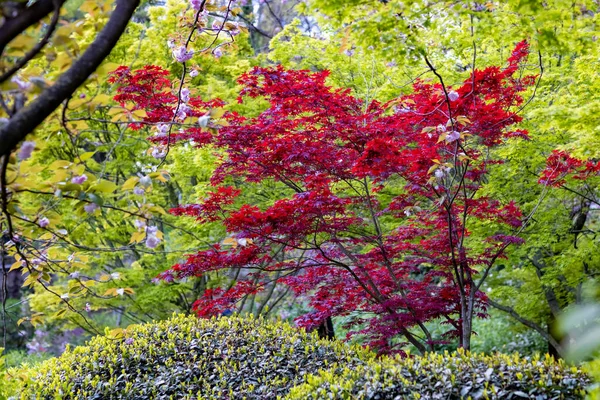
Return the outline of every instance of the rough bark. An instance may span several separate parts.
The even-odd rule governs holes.
[[[135,10],[139,6],[140,0],[117,0],[117,5],[106,25],[80,58],[72,65],[70,69],[60,76],[54,85],[47,89],[38,97],[28,105],[17,112],[0,130],[0,155],[7,155],[30,133],[50,115],[60,104],[71,96],[87,79],[110,53],[125,30]]]

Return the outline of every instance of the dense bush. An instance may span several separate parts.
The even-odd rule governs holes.
[[[286,394],[292,386],[302,382],[305,375],[329,368],[342,372],[340,367],[351,367],[374,358],[369,352],[357,347],[350,347],[338,342],[322,340],[286,324],[234,317],[208,320],[180,316],[154,324],[132,326],[125,331],[122,338],[96,337],[87,346],[70,349],[60,357],[48,361],[36,367],[37,374],[22,395],[22,399],[147,399],[191,398],[215,399],[273,399]]]
[[[322,371],[317,375],[307,377],[306,383],[292,389],[287,399],[291,400],[326,399],[368,399],[389,400],[412,399],[537,399],[572,399],[583,398],[589,379],[580,371],[575,368],[570,368],[548,356],[544,359],[535,358],[529,359],[499,354],[489,356],[459,351],[449,354],[429,354],[424,357],[388,359],[367,363],[356,368],[346,368],[342,374],[330,371]]]
[[[69,350],[60,357],[46,361],[29,373],[34,376],[22,392],[22,399],[244,399],[273,399],[286,397],[290,399],[459,399],[463,398],[482,399],[579,399],[589,381],[583,373],[550,359],[528,359],[498,354],[490,356],[471,354],[460,351],[450,354],[430,354],[424,357],[375,359],[374,354],[362,348],[318,339],[285,323],[235,317],[206,320],[179,316],[154,324],[133,326],[124,331],[122,337],[96,337],[86,346]]]

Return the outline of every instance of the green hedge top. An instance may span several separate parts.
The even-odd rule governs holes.
[[[235,317],[204,320],[191,317],[178,316],[158,323],[128,327],[122,338],[96,337],[86,346],[68,350],[61,357],[49,360],[37,368],[33,381],[22,395],[23,399],[212,399],[273,399],[286,394],[294,384],[301,383],[306,375],[330,368],[341,372],[343,367],[352,367],[375,357],[366,350],[316,338],[285,323]]]
[[[589,380],[580,370],[555,362],[551,357],[530,359],[499,354],[488,356],[459,351],[451,354],[431,354],[421,357],[376,359],[373,353],[361,348],[319,339],[285,323],[235,317],[201,320],[191,317],[178,316],[169,320],[151,324],[133,326],[124,331],[122,338],[96,337],[86,346],[67,351],[60,357],[46,361],[28,373],[34,377],[21,394],[22,399],[262,399],[371,399],[376,400],[431,399],[576,399],[582,397]]]
[[[549,356],[543,359],[536,357],[532,359],[522,358],[517,355],[509,355],[497,354],[489,356],[460,351],[449,354],[429,354],[424,357],[385,359],[374,362],[370,361],[358,367],[344,370],[342,374],[329,371],[322,371],[317,375],[307,377],[305,384],[293,388],[286,398],[290,400],[329,399],[366,399],[389,400],[414,399],[443,399],[447,400],[462,399],[579,399],[585,397],[585,388],[590,382],[588,377],[575,367],[568,367],[562,362],[556,362]]]

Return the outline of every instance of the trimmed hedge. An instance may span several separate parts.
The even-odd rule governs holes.
[[[367,363],[356,368],[347,369],[341,374],[330,371],[322,371],[317,375],[307,377],[305,384],[293,388],[286,399],[290,400],[329,399],[368,399],[389,400],[412,399],[537,399],[579,399],[585,396],[585,387],[590,384],[589,378],[577,368],[570,368],[548,356],[543,359],[536,357],[532,359],[521,358],[517,355],[496,354],[489,356],[460,351],[449,354],[429,354],[423,357],[387,359]]]
[[[128,327],[122,339],[96,337],[86,346],[67,351],[61,357],[44,362],[36,368],[37,374],[22,395],[23,399],[240,399],[275,399],[286,394],[292,386],[303,381],[305,375],[329,368],[342,372],[342,367],[357,365],[374,358],[367,350],[317,338],[284,323],[234,317],[205,320],[192,317],[177,316],[171,319],[153,324],[140,325]]]
[[[269,399],[367,399],[390,400],[415,399],[581,399],[590,380],[580,370],[568,367],[551,359],[529,359],[499,354],[487,356],[459,351],[451,354],[429,354],[424,357],[376,359],[374,354],[363,348],[319,339],[285,323],[235,317],[204,320],[193,317],[178,316],[166,321],[129,327],[120,338],[96,337],[86,346],[68,350],[62,356],[45,362],[28,371],[32,379],[22,391],[21,399]]]

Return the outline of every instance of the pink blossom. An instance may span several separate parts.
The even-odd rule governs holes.
[[[154,158],[159,159],[164,158],[166,155],[166,151],[161,147],[155,147],[152,149],[152,153],[151,153]]]
[[[71,179],[71,183],[76,184],[83,184],[88,179],[86,175],[82,175],[74,177]]]
[[[94,203],[89,203],[84,206],[85,213],[92,214],[101,207]]]
[[[19,160],[25,160],[31,157],[32,151],[34,150],[35,146],[35,142],[33,141],[25,141],[21,146],[18,156]]]
[[[177,118],[181,120],[183,120],[187,117],[188,113],[191,109],[185,104],[180,104],[175,113]]]
[[[172,52],[175,59],[179,62],[185,62],[191,59],[195,51],[191,50],[187,50],[185,46],[181,46]]]
[[[453,132],[448,133],[446,137],[446,140],[449,142],[453,142],[459,139],[460,139],[460,133],[456,131],[451,131]]]
[[[197,69],[192,69],[190,72],[189,76],[193,78],[197,76],[198,76],[199,72]]]
[[[222,50],[219,48],[215,48],[217,49],[214,49],[213,53],[216,58],[220,58],[222,55]]]
[[[181,95],[180,97],[182,102],[186,103],[189,101],[190,97],[190,90],[187,88],[183,88],[181,91]]]
[[[190,0],[190,3],[193,9],[196,10],[200,10],[202,1],[200,0]]]
[[[459,97],[459,94],[455,91],[450,91],[448,94],[448,99],[452,102],[456,101]]]
[[[134,219],[134,225],[136,228],[137,229],[145,228],[146,227],[146,223],[145,221],[136,219],[135,221]]]
[[[155,136],[165,136],[168,134],[169,130],[169,125],[167,124],[161,124],[157,125],[157,131],[155,134]]]
[[[29,89],[31,87],[31,83],[24,81],[18,77],[17,78],[16,76],[11,79],[11,82],[16,83],[19,89],[24,91]]]
[[[38,224],[40,227],[44,228],[48,226],[49,226],[50,222],[48,218],[44,217],[43,217],[39,219]]]
[[[146,192],[145,191],[142,187],[138,186],[137,186],[133,189],[133,193],[136,195],[142,195]]]
[[[147,248],[153,249],[157,247],[159,245],[160,241],[156,236],[151,235],[147,237],[145,244]]]

